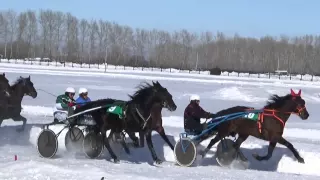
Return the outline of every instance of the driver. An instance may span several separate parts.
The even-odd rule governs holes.
[[[79,96],[76,100],[76,102],[79,106],[83,106],[84,105],[88,102],[91,102],[91,100],[88,96],[88,90],[85,88],[79,88]]]
[[[75,89],[72,87],[68,87],[65,91],[65,93],[60,95],[56,98],[56,103],[54,109],[54,122],[59,123],[64,120],[68,117],[68,111],[72,109],[68,107],[72,107],[75,103],[74,97],[75,93]]]
[[[207,124],[205,123],[201,124],[200,120],[201,118],[205,118],[207,119],[215,117],[215,114],[214,114],[207,112],[200,107],[199,102],[200,104],[200,99],[199,95],[192,95],[190,98],[190,102],[188,106],[185,108],[184,115],[184,127],[185,131],[194,132],[192,133],[200,134],[203,130],[207,128]]]

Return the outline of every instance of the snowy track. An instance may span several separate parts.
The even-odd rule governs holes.
[[[320,123],[317,118],[319,114],[318,109],[320,102],[317,89],[310,83],[302,88],[302,96],[306,99],[307,107],[311,117],[305,122],[294,116],[290,117],[285,129],[284,137],[292,143],[305,160],[305,164],[299,164],[294,158],[291,152],[283,146],[278,144],[270,161],[258,162],[252,158],[251,153],[266,154],[268,142],[262,141],[251,137],[240,147],[251,163],[248,170],[236,170],[220,168],[212,157],[215,151],[215,145],[204,159],[199,158],[195,167],[185,168],[174,165],[174,156],[171,150],[158,135],[154,133],[153,140],[159,158],[168,161],[160,168],[152,165],[152,159],[147,147],[140,149],[132,149],[131,156],[126,155],[119,145],[112,144],[114,150],[119,156],[121,164],[113,164],[106,149],[99,159],[88,159],[82,154],[68,154],[64,146],[64,137],[66,130],[59,136],[59,147],[57,155],[52,159],[46,159],[39,157],[36,147],[36,141],[41,129],[41,125],[52,121],[52,107],[55,97],[39,91],[36,99],[25,97],[23,101],[23,114],[28,120],[25,132],[19,133],[15,131],[22,123],[5,120],[0,128],[0,179],[88,179],[92,180],[101,178],[110,179],[126,179],[133,178],[141,180],[146,179],[245,179],[249,180],[276,179],[290,180],[299,179],[320,179]],[[241,85],[241,81],[222,85],[218,83],[200,82],[183,82],[180,78],[168,77],[159,81],[163,86],[167,87],[178,107],[176,111],[171,113],[165,110],[163,112],[163,121],[166,133],[173,144],[178,140],[179,133],[183,131],[182,113],[188,102],[188,95],[194,93],[200,93],[202,106],[207,110],[213,112],[229,107],[241,104],[256,107],[262,107],[269,94],[274,93],[281,95],[288,93],[291,86],[301,85],[297,82],[286,84],[286,82],[261,84],[257,83]],[[91,99],[110,97],[121,99],[127,99],[127,94],[134,93],[134,88],[144,79],[150,79],[151,76],[135,79],[131,77],[107,77],[94,74],[72,77],[67,73],[62,73],[58,76],[51,74],[31,70],[24,73],[31,73],[31,79],[37,88],[45,90],[54,94],[60,94],[68,85],[77,88],[83,86],[88,87]],[[16,77],[27,75],[16,73],[11,69],[1,71],[7,72],[10,82],[14,81]],[[56,132],[62,129],[62,125],[50,127]],[[204,148],[210,141],[204,141],[199,148]],[[14,162],[14,155],[18,156],[18,160]],[[171,82],[170,78],[175,80]]]
[[[59,137],[59,147],[57,155],[52,159],[46,159],[42,158],[37,154],[36,145],[37,137],[41,130],[41,124],[45,121],[39,116],[32,116],[27,127],[25,132],[19,133],[14,131],[17,127],[14,122],[6,121],[1,128],[0,135],[0,142],[1,146],[0,151],[0,168],[7,170],[0,172],[0,178],[5,179],[13,176],[26,177],[33,179],[45,179],[50,177],[50,179],[76,179],[80,176],[83,179],[98,179],[103,177],[119,179],[132,177],[144,179],[192,179],[200,177],[206,179],[235,179],[236,176],[246,177],[246,179],[256,179],[259,175],[259,179],[269,179],[270,177],[287,176],[291,179],[299,179],[302,174],[304,179],[317,179],[320,174],[320,168],[318,165],[320,162],[320,146],[319,142],[320,130],[315,130],[291,128],[286,128],[285,132],[285,137],[291,141],[305,160],[306,164],[299,164],[294,158],[291,152],[281,145],[277,146],[270,161],[258,162],[251,157],[251,153],[265,154],[267,151],[266,142],[253,138],[249,138],[242,146],[242,150],[251,163],[249,169],[245,171],[220,168],[212,157],[215,151],[216,146],[210,151],[205,159],[198,158],[196,167],[186,168],[175,166],[173,153],[170,149],[157,134],[152,135],[158,157],[167,161],[161,168],[154,167],[147,147],[140,149],[134,149],[131,156],[126,155],[119,145],[113,145],[114,149],[119,156],[121,160],[120,164],[114,164],[108,160],[110,159],[108,152],[105,150],[101,157],[94,160],[85,158],[84,154],[68,154],[64,146],[64,140],[65,130]],[[178,135],[182,130],[182,117],[165,117],[164,122],[165,128],[171,142],[175,143],[178,139]],[[57,125],[50,128],[56,132],[62,129],[62,125]],[[205,140],[199,148],[203,148],[210,142]],[[18,161],[13,161],[14,155],[18,155]],[[50,122],[50,117],[46,117],[46,121]],[[311,139],[307,137],[313,135]],[[285,175],[281,173],[289,173]],[[42,109],[43,112],[47,110]]]

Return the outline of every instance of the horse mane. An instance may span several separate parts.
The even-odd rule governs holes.
[[[269,109],[276,109],[280,108],[284,105],[286,101],[291,99],[292,97],[291,93],[284,96],[279,96],[275,94],[273,94],[268,100],[266,106],[265,104],[264,108]]]
[[[114,99],[109,98],[105,99],[99,99],[94,101],[88,102],[84,105],[80,107],[75,109],[75,113],[76,113],[89,109],[101,106],[104,106],[105,105],[114,103],[116,100]]]
[[[143,102],[145,99],[145,97],[148,97],[153,90],[153,85],[150,84],[146,82],[145,82],[141,84],[137,87],[138,90],[132,95],[128,95],[130,99],[129,101],[132,102]]]
[[[15,89],[17,86],[19,84],[27,78],[24,78],[20,76],[20,78],[19,76],[16,80],[11,86],[12,89]]]
[[[1,82],[4,81],[8,83],[9,85],[9,81],[5,76],[5,74],[1,74],[0,72],[0,78]]]
[[[232,107],[225,109],[222,110],[217,112],[216,113],[217,116],[221,116],[234,113],[241,112],[242,112],[248,109],[254,109],[253,107],[239,106],[235,106],[233,107]]]

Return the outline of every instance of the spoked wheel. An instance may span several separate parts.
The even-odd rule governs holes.
[[[81,152],[83,142],[84,138],[83,132],[77,127],[73,127],[67,131],[65,138],[65,144],[67,151],[80,152]]]
[[[217,147],[216,154],[216,159],[219,165],[223,167],[227,167],[231,165],[231,164],[236,158],[237,152],[235,148],[233,147],[234,143],[235,142],[229,139],[224,139],[220,141]]]
[[[56,154],[58,147],[58,142],[57,138],[55,134],[52,130],[48,129],[43,129],[45,130],[42,130],[38,137],[37,142],[37,149],[40,156],[46,158],[51,158]]]
[[[196,159],[197,154],[196,147],[194,143],[191,139],[187,138],[182,138],[175,144],[174,151],[175,159],[176,161],[180,166],[184,166],[188,167],[192,165]]]
[[[84,137],[83,144],[83,150],[86,156],[89,158],[93,159],[98,157],[101,155],[103,148],[103,142],[101,133],[97,134],[94,132],[90,132]]]

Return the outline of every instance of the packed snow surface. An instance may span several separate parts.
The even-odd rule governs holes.
[[[214,77],[203,75],[194,76],[181,74],[172,76],[159,73],[133,73],[74,71],[60,68],[50,69],[31,68],[31,64],[27,66],[18,65],[4,66],[0,65],[0,71],[5,72],[8,79],[12,83],[20,76],[26,76],[31,75],[31,80],[38,92],[38,96],[35,100],[30,97],[24,97],[22,115],[28,118],[26,130],[20,133],[15,131],[22,123],[6,119],[2,124],[0,130],[0,179],[37,179],[41,180],[48,179],[91,179],[126,179],[133,178],[142,180],[147,179],[248,179],[280,179],[284,180],[305,179],[320,179],[320,124],[318,119],[320,99],[319,95],[320,85],[313,82],[289,80],[283,80],[253,79],[241,77]],[[213,157],[216,147],[215,145],[204,159],[198,158],[195,166],[187,168],[175,166],[173,153],[157,133],[152,134],[157,155],[165,161],[160,168],[153,165],[151,155],[147,147],[140,149],[131,149],[132,153],[129,157],[116,143],[111,146],[120,158],[120,164],[113,164],[106,149],[99,159],[87,159],[84,154],[67,153],[64,144],[65,130],[59,137],[59,147],[57,155],[51,159],[42,158],[37,154],[36,144],[37,138],[41,130],[41,124],[52,122],[52,115],[55,96],[61,94],[69,85],[75,88],[84,87],[89,88],[89,95],[91,99],[97,99],[109,97],[126,100],[128,99],[128,94],[134,93],[135,87],[144,81],[150,82],[157,79],[171,93],[178,108],[174,113],[163,109],[163,123],[167,135],[173,144],[178,140],[179,133],[183,132],[183,112],[188,102],[189,95],[196,93],[201,96],[201,105],[205,110],[213,112],[237,105],[245,105],[259,108],[263,106],[270,94],[284,95],[290,92],[290,87],[295,90],[302,89],[302,96],[306,101],[307,109],[310,114],[309,119],[304,121],[296,116],[291,116],[284,131],[284,137],[291,142],[305,160],[305,164],[298,163],[291,152],[283,146],[278,144],[271,159],[267,161],[259,162],[253,159],[251,154],[256,153],[263,155],[267,153],[267,142],[251,137],[242,144],[241,149],[250,161],[249,169],[245,170],[228,169],[219,167]],[[64,128],[60,125],[50,127],[53,131],[57,132]],[[210,141],[206,140],[198,148],[203,149]],[[16,154],[17,160],[13,160]]]

